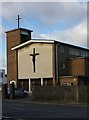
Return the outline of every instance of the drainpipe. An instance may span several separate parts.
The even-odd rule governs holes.
[[[58,47],[60,43],[56,44],[56,78],[57,84],[59,80],[57,79],[59,79],[58,72]]]

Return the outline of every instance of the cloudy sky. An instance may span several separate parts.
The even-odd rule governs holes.
[[[6,31],[17,28],[17,22],[16,20],[18,13],[22,19],[20,21],[20,27],[26,28],[32,30],[33,30],[32,36],[33,40],[35,38],[41,38],[58,40],[64,42],[84,47],[87,47],[87,0],[55,0],[55,2],[52,0],[43,0],[43,2],[41,2],[37,0],[30,0],[30,2],[27,0],[8,0],[6,3],[6,0],[3,0],[2,4],[1,2],[0,5],[0,40],[0,68],[5,68],[6,70],[6,40],[5,31]],[[1,63],[2,60],[2,65]]]

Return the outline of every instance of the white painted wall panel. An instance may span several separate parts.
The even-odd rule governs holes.
[[[18,78],[20,79],[35,78],[42,78],[53,77],[53,60],[52,62],[53,58],[52,60],[53,55],[52,54],[53,48],[53,44],[41,43],[33,43],[25,47],[18,50]],[[36,56],[36,63],[35,61],[36,66],[35,69],[36,67],[36,71],[34,74],[33,67],[32,56],[29,55],[33,53],[33,48],[35,48],[35,52],[40,54]]]

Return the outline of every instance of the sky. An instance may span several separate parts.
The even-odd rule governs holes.
[[[7,73],[6,51],[6,36],[5,31],[11,30],[17,28],[17,23],[16,19],[19,14],[21,18],[20,23],[20,27],[28,29],[33,30],[32,37],[33,40],[35,38],[40,39],[49,39],[56,40],[79,46],[86,47],[87,47],[87,2],[88,0],[45,0],[3,0],[3,2],[0,2],[0,68],[2,68],[6,70],[6,74]]]

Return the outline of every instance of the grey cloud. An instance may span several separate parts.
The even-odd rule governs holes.
[[[25,17],[29,17],[33,18],[38,19],[42,22],[49,24],[51,23],[60,22],[64,21],[65,22],[69,20],[71,21],[75,21],[79,22],[86,17],[86,11],[87,9],[86,4],[84,4],[77,2],[74,3],[70,2],[14,2],[10,3],[12,2],[6,2],[8,3],[3,3],[3,17],[9,21],[10,20],[13,18],[14,19],[16,19],[17,14],[20,14]]]
[[[83,21],[82,23],[78,25],[73,28],[67,30],[61,31],[57,31],[53,32],[50,34],[33,34],[33,37],[37,38],[41,38],[52,39],[57,40],[68,43],[80,46],[85,47],[87,47],[87,21]]]
[[[3,2],[87,2],[89,0],[3,0]]]

